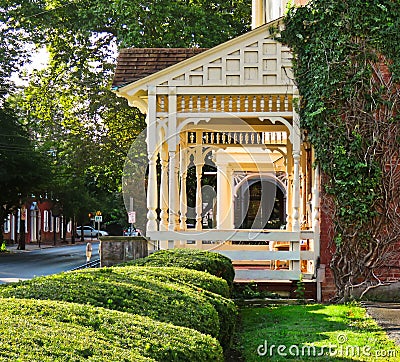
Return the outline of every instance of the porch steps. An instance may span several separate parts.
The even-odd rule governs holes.
[[[259,291],[266,291],[277,294],[286,300],[289,298],[296,299],[300,296],[296,292],[298,285],[298,281],[294,280],[241,280],[235,278],[234,284],[240,287],[244,287],[246,284],[253,288],[257,289]],[[303,296],[305,300],[317,300],[317,284],[315,280],[303,280],[304,289],[304,296]]]
[[[301,300],[293,298],[252,298],[248,299],[234,299],[235,304],[241,307],[263,307],[275,305],[296,305],[300,303],[309,304],[316,303],[316,299],[301,299]]]

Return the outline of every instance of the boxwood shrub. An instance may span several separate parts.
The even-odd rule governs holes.
[[[212,303],[202,293],[196,292],[188,286],[162,282],[153,278],[144,276],[132,276],[128,279],[122,275],[112,272],[112,268],[102,268],[100,269],[90,269],[35,278],[30,280],[0,286],[0,296],[7,297],[49,299],[88,304],[132,313],[150,317],[158,321],[169,322],[176,325],[192,328],[215,337],[219,336],[219,319],[218,314]]]
[[[196,292],[206,298],[208,302],[212,304],[218,313],[219,321],[219,330],[218,339],[224,348],[229,348],[234,331],[237,317],[237,308],[233,301],[213,292],[217,288],[211,288],[207,289],[210,285],[207,281],[222,281],[227,289],[223,289],[228,293],[226,280],[218,278],[207,273],[194,270],[190,270],[182,268],[166,267],[148,267],[126,266],[124,267],[103,268],[102,273],[108,273],[108,278],[120,281],[120,282],[135,283],[142,277],[153,278],[165,282],[182,284],[182,281]],[[100,271],[92,270],[95,273]]]
[[[227,282],[223,279],[210,274],[206,272],[177,267],[154,267],[148,266],[144,267],[136,266],[130,266],[120,267],[116,266],[125,274],[146,275],[157,279],[161,281],[174,282],[187,284],[198,287],[203,289],[220,295],[229,299],[230,293]]]
[[[132,265],[149,266],[171,266],[180,267],[202,271],[205,271],[211,274],[226,280],[231,290],[235,274],[231,260],[219,253],[194,249],[190,249],[176,248],[177,249],[161,250],[154,253],[145,258],[137,259],[131,262]]]
[[[222,350],[218,342],[213,338],[191,329],[155,321],[149,318],[122,312],[86,305],[55,301],[16,299],[8,299],[0,298],[0,333],[1,337],[0,360],[39,361],[139,361],[223,361]]]

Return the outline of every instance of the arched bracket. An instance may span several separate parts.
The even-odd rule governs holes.
[[[204,121],[208,123],[211,119],[211,117],[189,117],[191,118],[187,118],[181,122],[177,128],[177,132],[180,133],[186,125],[192,123],[195,125],[199,124],[202,121]]]
[[[258,117],[260,121],[270,120],[273,124],[276,124],[276,122],[279,122],[283,124],[288,128],[289,132],[289,139],[292,144],[293,144],[293,125],[288,121],[282,117],[276,116],[271,116],[267,117]]]

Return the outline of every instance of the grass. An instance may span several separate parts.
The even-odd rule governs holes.
[[[310,305],[274,306],[262,308],[245,308],[241,310],[241,329],[238,336],[238,349],[246,362],[259,361],[359,361],[400,361],[400,347],[396,346],[386,335],[384,331],[377,325],[375,321],[366,315],[365,309],[353,303],[344,305]]]

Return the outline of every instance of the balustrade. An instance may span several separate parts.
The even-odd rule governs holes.
[[[187,132],[187,140],[188,144],[201,144],[228,145],[232,144],[249,145],[286,145],[288,136],[287,133],[282,131],[283,132],[202,132],[202,137],[198,141],[196,132]]]
[[[293,96],[288,94],[278,94],[274,95],[177,95],[177,113],[213,113],[218,112],[235,113],[254,112],[252,113],[279,112],[293,112],[292,102]],[[168,112],[168,97],[165,95],[157,95],[157,112]]]

